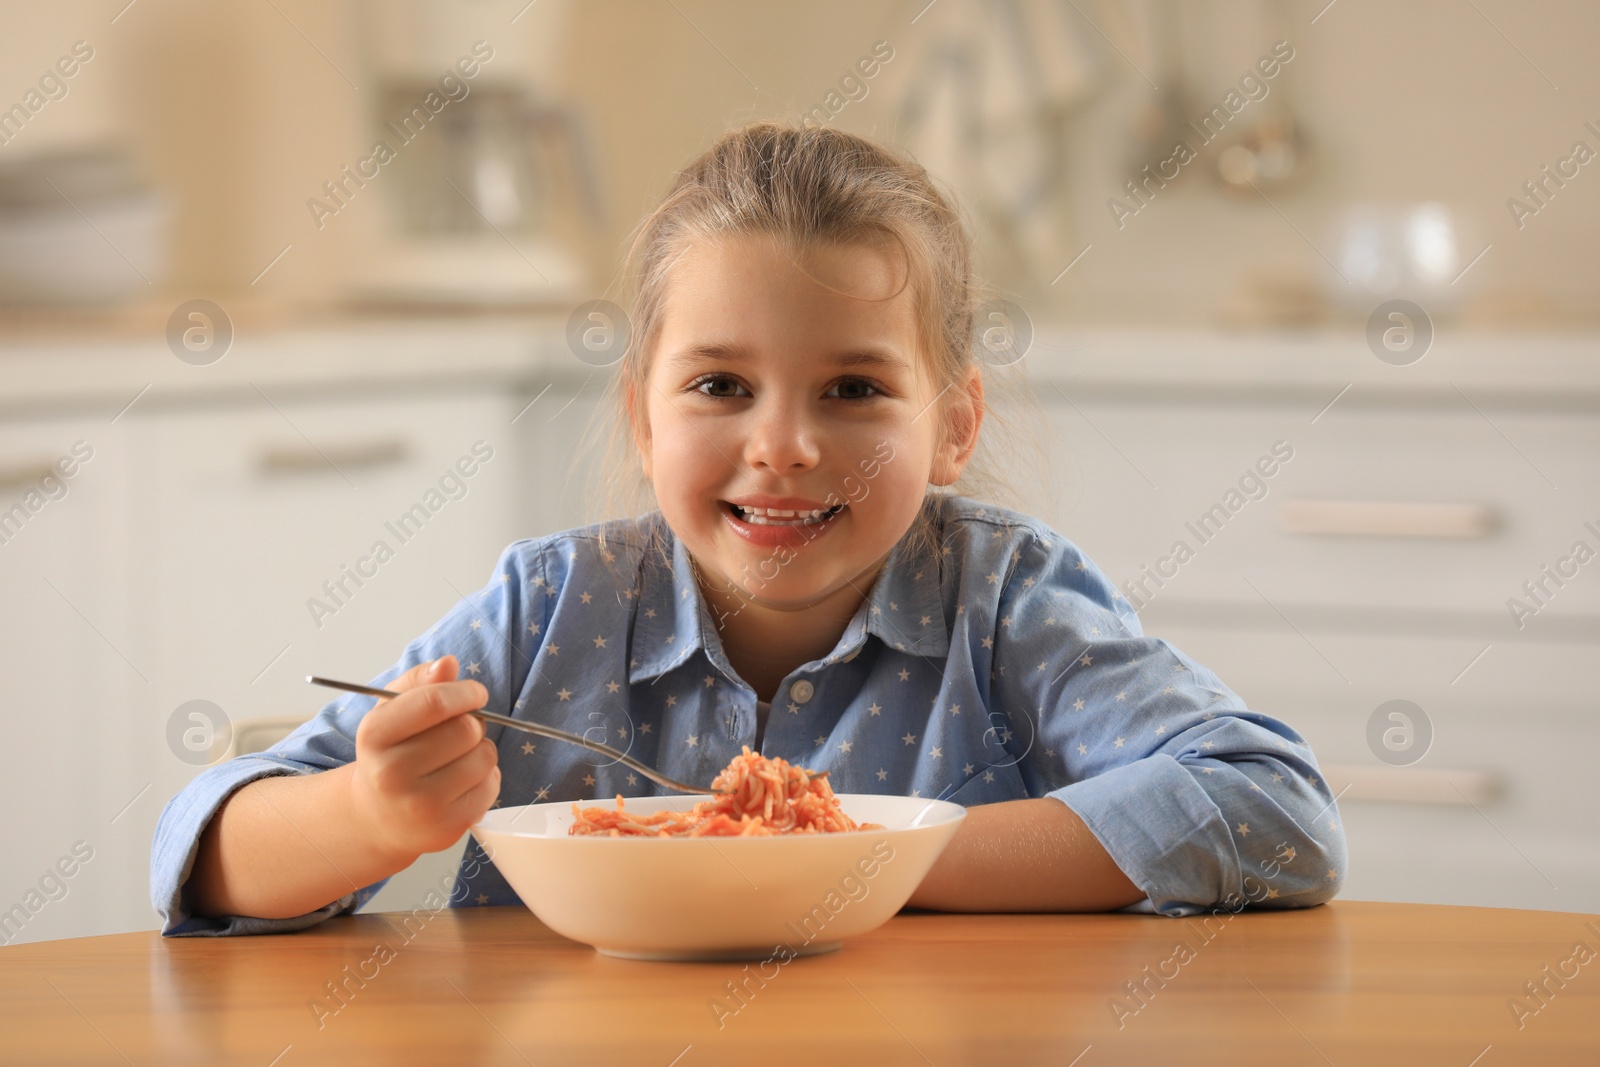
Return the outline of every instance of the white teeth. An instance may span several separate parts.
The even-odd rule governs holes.
[[[839,507],[807,510],[795,510],[745,507],[737,505],[732,505],[742,520],[753,525],[800,525],[817,523],[839,511]]]

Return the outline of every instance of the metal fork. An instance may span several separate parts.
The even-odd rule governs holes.
[[[605,744],[551,727],[519,720],[482,709],[467,712],[484,721],[582,747],[611,759],[670,789],[692,794],[717,793],[711,789],[680,782],[665,775],[620,751]],[[307,676],[307,681],[312,684],[385,699],[400,695],[399,692],[314,676]]]

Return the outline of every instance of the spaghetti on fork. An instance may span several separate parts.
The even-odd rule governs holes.
[[[643,816],[626,812],[622,795],[617,796],[615,809],[573,806],[575,820],[568,835],[680,837],[727,836],[758,836],[801,833],[828,833],[883,828],[871,823],[857,823],[844,813],[827,779],[779,758],[766,758],[745,747],[711,784],[720,795],[697,803],[687,812],[662,811]]]

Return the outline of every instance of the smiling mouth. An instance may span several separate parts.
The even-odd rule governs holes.
[[[739,521],[752,525],[777,526],[801,526],[820,525],[837,515],[846,505],[840,504],[829,508],[808,510],[761,508],[747,508],[725,501],[723,503]]]

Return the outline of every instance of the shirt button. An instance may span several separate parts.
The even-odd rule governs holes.
[[[798,704],[803,704],[809,701],[814,693],[814,685],[809,681],[803,679],[795,682],[790,688],[790,697]]]

